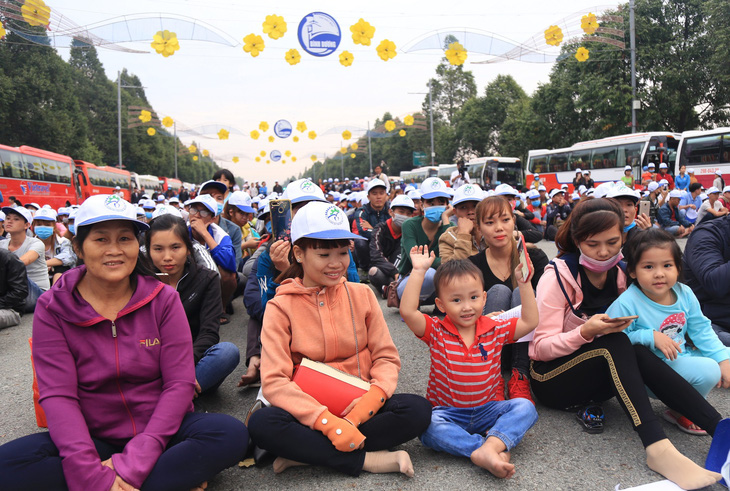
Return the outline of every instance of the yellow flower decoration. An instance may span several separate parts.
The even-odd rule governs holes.
[[[575,54],[575,58],[580,62],[584,62],[588,60],[589,58],[589,51],[587,48],[583,47],[579,47],[576,52]]]
[[[356,151],[359,147],[360,146],[356,143],[352,143],[354,144],[351,144],[351,149]]]
[[[209,151],[204,149],[202,153],[204,157],[209,157],[210,155]]]
[[[591,35],[595,33],[599,26],[597,19],[595,14],[591,13],[584,15],[581,19],[581,27],[586,34]]]
[[[340,152],[340,153],[344,155],[346,152],[347,154],[347,148],[345,147],[341,147]]]
[[[0,21],[0,39],[4,38],[6,35],[6,31],[4,28],[3,24]]]
[[[305,122],[303,121],[301,121],[297,123],[296,128],[299,132],[303,132],[307,130],[307,126]]]
[[[21,7],[22,18],[31,26],[46,26],[49,24],[50,20],[51,9],[45,4],[43,0],[26,0]]]
[[[284,36],[287,31],[287,25],[283,17],[274,14],[272,15],[267,15],[265,20],[262,25],[264,34],[268,34],[269,38],[276,40]]]
[[[339,60],[340,62],[343,66],[348,67],[352,65],[354,58],[353,54],[351,52],[347,51],[343,51],[339,56]]]
[[[238,163],[240,159],[238,158],[240,157],[235,156],[232,158],[232,162],[234,163]]]
[[[262,157],[265,157],[266,156],[266,152],[262,150],[260,153],[261,158]]]
[[[222,129],[217,133],[218,135],[220,140],[225,140],[229,139],[229,135],[230,133],[226,129]]]
[[[467,51],[459,42],[454,42],[449,45],[447,51],[446,49],[445,55],[450,64],[456,66],[464,64],[467,58]]]
[[[361,17],[358,22],[350,27],[350,31],[352,32],[352,38],[354,43],[369,46],[373,37],[375,32],[375,28]]]
[[[351,153],[350,156],[352,159],[356,158],[356,154],[355,153]]]
[[[399,132],[399,136],[404,137],[406,136],[406,131],[403,129],[402,128]]]
[[[545,40],[548,45],[557,46],[562,42],[563,38],[563,33],[560,27],[552,24],[549,28],[544,31]]]
[[[269,128],[269,124],[267,122],[263,121],[259,123],[259,128],[262,132],[266,132]]]
[[[198,156],[193,156],[193,161],[198,161]]]
[[[282,159],[281,162],[282,164],[286,164],[286,160]]]
[[[385,39],[378,45],[376,49],[379,57],[384,61],[388,61],[393,58],[397,55],[396,48],[396,44],[389,40]]]
[[[298,50],[294,49],[290,49],[290,50],[286,52],[285,58],[288,63],[293,66],[299,63],[301,59],[301,55],[299,54]]]
[[[290,157],[291,155],[291,151],[287,150],[286,152],[285,150],[285,156]]]
[[[264,42],[262,37],[253,33],[248,35],[243,38],[244,44],[243,49],[246,53],[250,53],[252,57],[256,57],[264,50],[265,46]]]
[[[405,115],[404,121],[403,121],[405,125],[410,126],[414,124],[414,117],[411,115],[407,115],[406,117]]]
[[[291,156],[292,162],[296,162],[297,160],[297,158],[293,156],[292,158]]]
[[[163,118],[162,122],[161,122],[164,127],[169,128],[173,126],[174,122],[172,118],[168,116],[164,118]]]
[[[194,145],[190,145],[188,148],[189,152],[192,153],[196,153],[197,151],[197,147]]]
[[[260,136],[260,135],[259,131],[255,130],[254,130],[250,132],[250,137],[255,140],[257,140]]]
[[[315,131],[310,131],[308,134],[309,139],[313,140],[316,139],[317,135]]]
[[[146,110],[142,110],[140,113],[139,118],[143,123],[146,123],[150,121],[152,117],[151,112]]]
[[[299,138],[298,136],[294,136],[293,138],[293,142],[295,143],[299,142]]]
[[[312,162],[316,162],[317,158],[316,155],[311,155],[310,159],[311,159]]]
[[[275,137],[273,136],[269,136],[268,139],[269,142],[273,143],[275,141]]]
[[[350,131],[348,130],[346,130],[342,132],[342,137],[344,140],[348,140],[351,139],[352,135]]]
[[[164,58],[174,55],[176,51],[180,49],[179,43],[175,33],[167,30],[159,31],[154,35],[151,46],[158,54],[162,54]]]
[[[150,136],[154,136],[156,134],[156,130],[153,128],[151,127],[147,129],[147,134]]]
[[[266,162],[266,164],[270,164],[271,163],[270,160],[267,159]]]
[[[261,161],[261,157],[257,156],[256,155],[255,160],[256,162],[260,162]]]
[[[386,121],[384,126],[387,131],[392,131],[396,128],[396,124],[394,121],[390,120],[389,120],[387,121]]]

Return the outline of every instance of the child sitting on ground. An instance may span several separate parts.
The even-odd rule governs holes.
[[[436,306],[447,315],[443,321],[418,311],[419,296],[424,277],[436,256],[422,245],[410,249],[410,257],[413,268],[401,301],[400,314],[414,334],[430,346],[431,362],[427,398],[433,406],[431,424],[420,438],[423,444],[435,450],[472,458],[472,462],[501,478],[510,478],[515,474],[514,465],[510,463],[510,450],[516,446],[537,420],[537,412],[530,400],[519,398],[505,401],[497,395],[500,377],[501,353],[504,344],[513,342],[532,331],[538,325],[538,311],[530,277],[523,278],[521,264],[515,269],[522,305],[521,317],[498,321],[482,314],[486,299],[481,271],[469,260],[453,260],[440,266],[434,277],[436,292]]]

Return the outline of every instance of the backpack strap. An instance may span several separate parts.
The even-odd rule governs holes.
[[[566,291],[555,262],[551,260],[548,265],[552,265],[555,270],[556,278],[559,286],[564,296],[574,315],[579,318],[583,316],[582,312],[574,307],[571,300]]]

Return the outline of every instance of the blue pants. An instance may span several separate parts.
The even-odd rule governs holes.
[[[508,452],[522,440],[524,435],[537,421],[538,415],[534,405],[528,400],[519,398],[505,401],[492,401],[474,408],[460,408],[441,406],[433,408],[430,427],[419,438],[425,446],[454,455],[470,457],[473,452],[482,446],[488,437],[493,436],[499,438],[505,445]]]
[[[24,313],[33,313],[38,299],[44,292],[37,284],[28,278],[28,295],[26,298],[24,306]]]
[[[433,281],[436,271],[435,269],[429,268],[425,274],[423,283],[421,288],[420,297],[421,303],[429,304],[433,304],[435,300],[435,286]],[[401,299],[410,275],[408,275],[401,280],[398,285],[397,290],[398,297]]]
[[[688,382],[705,398],[721,379],[721,372],[718,363],[710,358],[702,356],[698,350],[693,349],[683,356],[678,356],[674,361],[665,360],[665,363],[671,367]],[[656,398],[653,393],[649,391],[651,397]]]
[[[240,356],[239,350],[235,344],[228,342],[221,342],[209,348],[198,362],[195,368],[196,379],[201,387],[203,393],[215,389],[220,386],[224,379],[234,371],[239,364]]]
[[[248,431],[242,422],[228,415],[211,413],[188,413],[184,417],[178,432],[173,436],[142,486],[141,490],[170,491],[188,490],[212,478],[221,471],[238,463],[245,456],[248,440]],[[0,446],[0,471],[2,490],[67,490],[66,477],[63,472],[61,457],[49,434],[45,432],[29,435]],[[115,446],[101,440],[93,438],[101,462],[122,451],[123,447]]]

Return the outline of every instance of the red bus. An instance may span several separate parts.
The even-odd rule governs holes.
[[[163,192],[167,193],[168,189],[172,189],[176,194],[182,186],[182,181],[178,179],[171,178],[160,176],[159,180],[162,186]]]
[[[24,204],[35,202],[41,205],[48,204],[55,208],[64,206],[68,203],[75,204],[79,202],[78,192],[73,183],[74,163],[70,157],[27,146],[15,147],[0,145],[0,162],[2,166],[2,175],[0,179],[0,187],[4,200],[3,204],[7,206],[10,195],[14,197]]]
[[[76,168],[75,173],[81,193],[81,201],[91,196],[98,194],[115,194],[117,185],[121,189],[124,199],[128,201],[131,199],[131,177],[130,172],[113,167],[105,166],[99,166],[80,160],[75,160]]]

